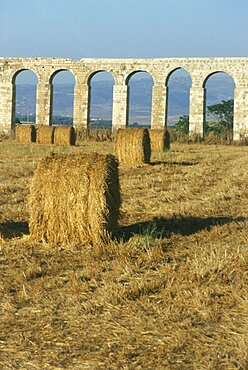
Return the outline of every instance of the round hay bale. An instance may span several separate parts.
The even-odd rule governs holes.
[[[54,143],[55,145],[68,146],[75,145],[76,138],[74,126],[56,126],[54,130]]]
[[[54,127],[50,126],[40,126],[37,131],[37,138],[36,142],[40,144],[53,144],[54,142]]]
[[[17,125],[15,129],[15,137],[17,142],[22,143],[26,143],[26,144],[37,141],[36,140],[36,132],[35,127],[34,125],[30,125],[20,124],[21,125]]]
[[[83,245],[87,243],[93,244],[109,240],[110,234],[117,225],[121,200],[118,173],[118,160],[112,155],[102,155],[95,153],[81,155],[77,154],[73,155],[57,154],[52,154],[44,159],[39,163],[32,182],[30,190],[29,204],[30,212],[30,221],[29,226],[32,239],[36,241],[45,241],[49,243],[55,243],[67,245]]]
[[[167,129],[151,129],[149,131],[151,146],[151,150],[153,151],[157,151],[162,152],[170,149],[170,135]]]
[[[142,128],[128,128],[126,129],[118,129],[115,136],[114,147],[114,152],[118,159],[120,163],[134,165],[141,165],[145,163],[150,163],[151,150],[150,145],[149,130]]]

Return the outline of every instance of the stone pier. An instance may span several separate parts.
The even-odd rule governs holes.
[[[191,77],[192,83],[190,94],[189,130],[191,135],[203,136],[205,100],[205,83],[209,76],[217,72],[225,72],[233,78],[235,84],[234,101],[234,124],[233,128],[234,140],[239,140],[248,135],[248,58],[167,58],[145,59],[102,59],[86,58],[78,61],[70,59],[52,58],[0,58],[0,131],[9,132],[14,127],[15,113],[15,78],[22,70],[31,70],[36,74],[38,81],[36,107],[36,125],[51,125],[52,99],[52,79],[58,72],[67,70],[73,74],[76,82],[74,93],[74,114],[73,121],[75,127],[87,128],[89,124],[90,90],[90,79],[96,72],[103,71],[111,73],[115,82],[113,93],[113,107],[112,126],[115,131],[118,127],[126,128],[128,120],[128,80],[134,73],[142,71],[150,74],[154,82],[152,98],[152,106],[151,129],[166,127],[167,97],[167,84],[168,78],[172,72],[180,68],[188,72]]]

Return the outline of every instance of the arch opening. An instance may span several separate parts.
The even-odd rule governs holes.
[[[36,120],[36,99],[37,87],[38,79],[35,73],[30,70],[26,69],[17,72],[14,76],[12,80],[13,89],[12,110],[12,128],[17,124],[35,124]]]
[[[67,126],[69,125],[73,125],[73,117],[74,99],[75,77],[70,71],[66,70],[61,70],[52,75],[50,80],[51,90],[51,96],[50,119],[50,123],[53,125],[63,125]]]
[[[225,143],[231,143],[233,138],[233,125],[234,97],[235,83],[232,77],[226,72],[219,71],[208,76],[205,80],[203,85],[205,94],[204,101],[204,139],[211,141]]]
[[[152,76],[148,72],[144,71],[136,71],[128,76],[126,80],[127,85],[128,89],[127,125],[130,127],[145,127],[150,128],[151,126],[152,94],[152,91],[154,83]]]
[[[167,115],[166,119],[167,123],[167,126],[175,126],[177,123],[180,127],[182,122],[186,124],[186,126],[184,129],[184,134],[188,134],[189,110],[190,93],[190,89],[192,84],[192,80],[190,74],[184,69],[180,67],[172,71],[167,78],[166,82],[167,88],[167,110],[166,108]],[[181,133],[181,127],[180,130]]]
[[[88,106],[88,126],[92,129],[108,129],[112,127],[113,98],[113,93],[114,79],[113,75],[109,72],[105,71],[97,71],[90,76],[88,80],[89,91]]]

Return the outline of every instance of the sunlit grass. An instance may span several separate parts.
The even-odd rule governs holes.
[[[67,153],[97,151],[101,153],[112,153],[112,142],[83,141],[78,147],[63,148],[51,146],[23,145],[4,140],[0,145],[0,313],[0,368],[27,369],[231,369],[247,369],[248,315],[247,287],[248,245],[248,147],[172,143],[170,152],[152,154],[152,164],[141,167],[120,166],[120,179],[122,195],[122,216],[113,241],[109,244],[83,248],[31,243],[28,234],[28,224],[29,212],[27,204],[30,183],[39,159],[51,152],[60,151]]]

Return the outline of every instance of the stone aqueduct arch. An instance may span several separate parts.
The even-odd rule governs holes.
[[[136,72],[143,71],[150,74],[154,82],[152,98],[152,109],[151,128],[161,128],[166,126],[167,92],[166,82],[170,74],[178,68],[184,68],[189,74],[192,81],[192,86],[190,90],[190,134],[195,134],[203,136],[204,110],[204,104],[205,94],[204,83],[209,76],[217,72],[224,72],[229,74],[235,82],[234,105],[234,140],[240,140],[244,135],[248,136],[248,58],[167,58],[145,59],[96,59],[92,58],[82,59],[78,61],[70,59],[50,58],[0,58],[0,130],[8,132],[12,128],[13,116],[13,103],[14,97],[13,80],[19,71],[28,70],[34,71],[38,79],[37,91],[36,120],[36,125],[51,125],[51,81],[54,75],[60,71],[69,70],[74,76],[76,82],[74,92],[74,115],[73,120],[75,128],[87,127],[89,111],[89,80],[96,72],[105,71],[111,73],[115,82],[113,94],[113,114],[112,118],[113,130],[122,127],[126,127],[127,121],[128,87],[127,83],[129,76]]]

